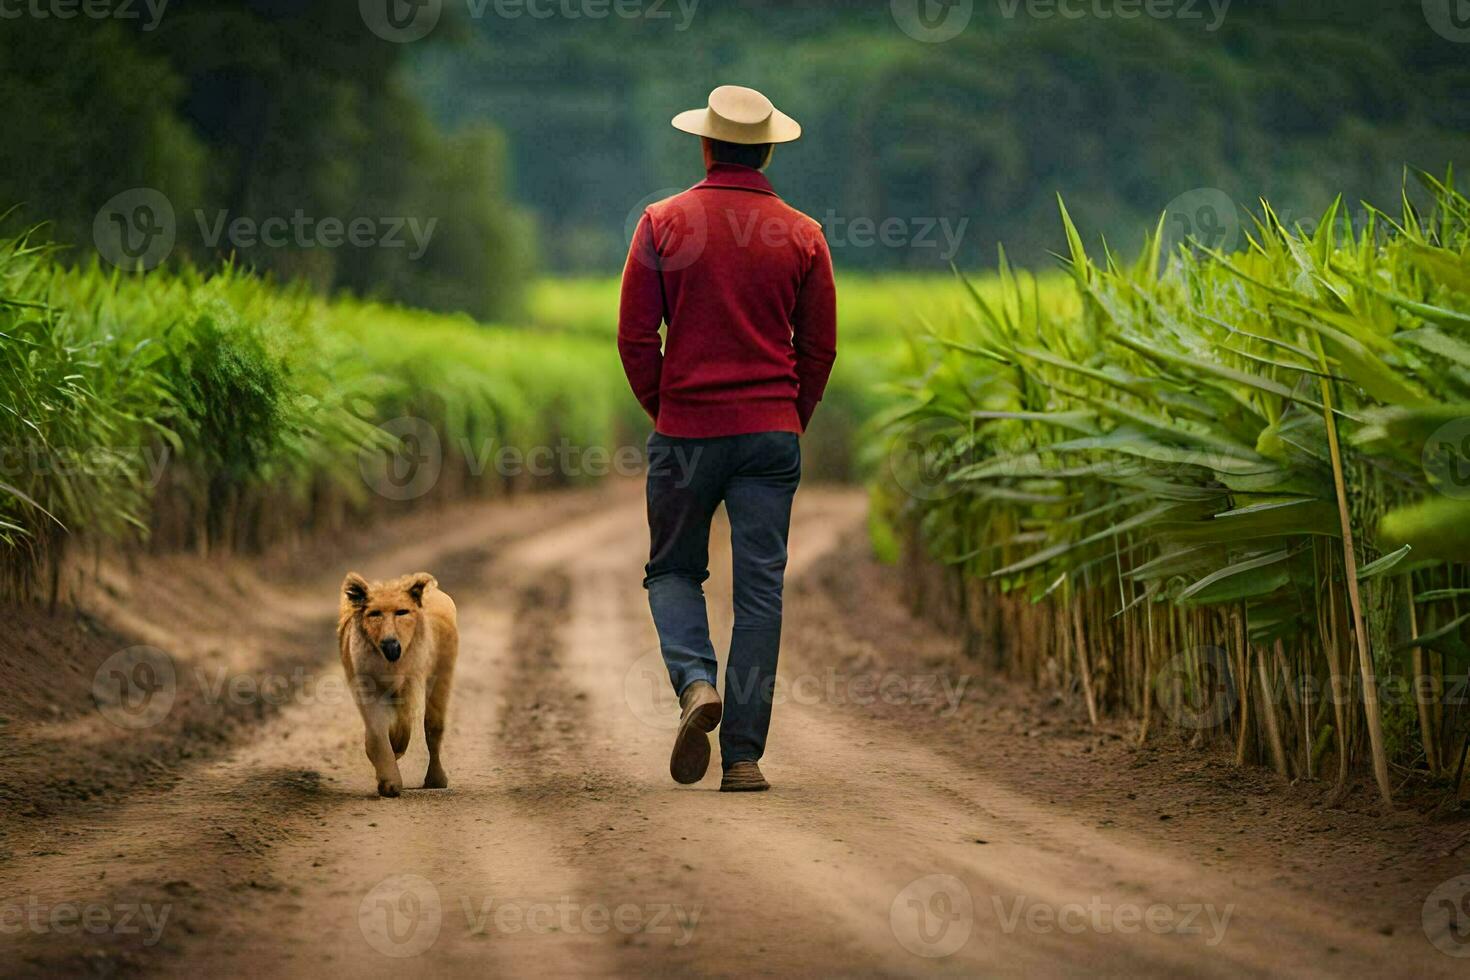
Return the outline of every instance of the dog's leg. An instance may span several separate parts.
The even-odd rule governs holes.
[[[411,696],[404,698],[397,704],[389,732],[389,739],[395,758],[402,758],[410,744],[412,731],[415,719],[414,715],[413,700]]]
[[[426,740],[430,757],[424,784],[424,788],[439,789],[448,788],[448,779],[441,760],[440,750],[446,724],[448,703],[452,684],[452,668],[429,678],[427,685],[424,722]]]
[[[365,725],[365,748],[369,759],[373,765],[377,776],[379,795],[385,797],[398,797],[402,790],[402,780],[390,737],[390,729],[396,713],[394,705],[378,703],[363,706],[362,713]]]

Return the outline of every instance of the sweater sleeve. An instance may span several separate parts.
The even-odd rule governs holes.
[[[663,294],[657,263],[657,255],[650,216],[645,211],[635,231],[622,277],[617,343],[625,374],[636,398],[651,418],[657,421],[659,402],[659,388],[663,356],[658,331],[663,319]]]
[[[793,334],[798,382],[797,411],[804,431],[824,391],[836,356],[836,293],[829,247],[819,231],[814,238],[814,252],[811,265],[798,295],[793,318]]]

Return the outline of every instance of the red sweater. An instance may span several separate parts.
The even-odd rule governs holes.
[[[632,390],[662,434],[679,437],[715,437],[763,431],[803,431],[821,398],[835,358],[836,328],[835,292],[830,255],[819,223],[784,203],[759,171],[735,165],[715,164],[704,181],[683,193],[648,206],[637,226],[623,275],[618,336],[619,351]],[[667,324],[667,340],[660,348],[659,325]]]

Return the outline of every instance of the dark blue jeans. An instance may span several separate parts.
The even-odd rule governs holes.
[[[734,617],[725,684],[720,743],[722,766],[762,758],[769,725],[780,641],[783,585],[791,507],[800,476],[801,454],[798,435],[788,432],[766,432],[715,438],[679,438],[653,433],[648,443],[647,505],[652,544],[644,581],[663,654],[676,694],[698,679],[716,686],[717,660],[711,643],[703,587],[708,575],[708,546],[712,516],[723,501],[731,527]]]

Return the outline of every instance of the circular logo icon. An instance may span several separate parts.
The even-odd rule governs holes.
[[[673,689],[668,669],[658,648],[653,648],[642,655],[630,665],[624,676],[624,699],[632,712],[641,722],[654,729],[672,731],[678,727],[680,715],[679,700]]]
[[[1458,43],[1470,43],[1470,3],[1465,0],[1423,0],[1423,9],[1426,20],[1434,31],[1448,40]]]
[[[426,420],[411,416],[402,416],[382,423],[378,428],[390,438],[391,444],[386,446],[377,442],[363,446],[359,454],[360,472],[368,486],[383,497],[399,501],[415,499],[430,491],[437,483],[442,470],[442,445],[436,429]]]
[[[964,460],[969,433],[956,420],[939,417],[930,417],[913,421],[895,432],[889,444],[888,457],[889,470],[896,484],[908,494],[918,499],[933,500],[945,499],[959,492],[961,485],[947,478]]]
[[[1179,245],[1188,244],[1228,253],[1236,249],[1240,236],[1240,221],[1235,204],[1228,194],[1216,188],[1195,188],[1174,198],[1165,208],[1161,254],[1165,261],[1178,251]]]
[[[394,958],[406,958],[419,955],[431,948],[437,939],[442,923],[442,906],[440,894],[434,884],[420,875],[400,874],[386,878],[369,891],[360,904],[358,912],[358,922],[361,933],[372,948],[383,955]]]
[[[172,204],[162,192],[150,187],[136,187],[122,192],[109,199],[96,214],[93,227],[94,243],[101,258],[120,269],[130,272],[150,270],[163,262],[171,252],[176,240],[176,221]]]
[[[1464,874],[1444,882],[1434,889],[1426,899],[1421,911],[1423,928],[1431,943],[1444,954],[1458,958],[1470,958],[1470,874]]]
[[[702,255],[708,240],[708,220],[704,210],[693,196],[680,198],[676,203],[671,201],[663,213],[653,239],[634,249],[633,244],[636,231],[649,205],[683,194],[682,188],[665,188],[644,197],[628,213],[625,219],[625,239],[635,260],[651,270],[676,271],[689,267]],[[758,235],[761,229],[749,229],[749,234]]]
[[[1220,647],[1208,646],[1171,658],[1155,678],[1155,690],[1169,717],[1179,727],[1191,729],[1208,729],[1220,725],[1233,714],[1238,698],[1227,652]]]
[[[173,659],[165,651],[149,646],[133,646],[114,653],[101,664],[94,675],[92,686],[93,700],[102,716],[118,727],[136,730],[154,726],[166,718],[174,703],[177,691],[176,669]]]
[[[916,40],[927,43],[941,43],[957,36],[966,28],[974,12],[974,0],[890,0],[890,12],[895,22],[904,33]]]
[[[365,24],[373,34],[387,41],[395,43],[406,43],[418,40],[429,34],[438,23],[442,10],[442,0],[359,0],[359,12]]]
[[[905,949],[918,956],[933,958],[948,956],[962,948],[970,937],[973,926],[973,899],[966,885],[958,878],[945,874],[933,874],[914,880],[895,897],[890,909],[890,925],[894,936]]]
[[[1426,441],[1422,455],[1423,468],[1430,485],[1441,494],[1460,500],[1470,499],[1470,418],[1460,418],[1439,427]]]

